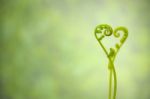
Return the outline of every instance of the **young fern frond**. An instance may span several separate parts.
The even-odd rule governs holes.
[[[106,24],[100,24],[102,25],[98,25],[95,29],[95,36],[98,41],[100,45],[104,51],[109,61],[108,65],[109,73],[110,71],[109,80],[109,88],[108,99],[116,99],[117,89],[117,76],[114,64],[114,61],[118,52],[119,52],[119,50],[127,38],[128,36],[128,30],[124,27],[121,26],[116,28],[115,30],[114,28],[114,32],[112,28],[110,28],[112,27]],[[114,37],[119,38],[120,38],[121,34],[120,36],[121,33],[119,33],[120,30],[123,34],[121,38],[119,43],[116,43],[114,48],[110,48],[108,52],[105,46],[104,46],[102,42],[101,42],[103,38],[108,36],[112,36],[113,33]],[[114,87],[113,93],[113,97],[112,94],[112,77],[113,75],[114,84],[113,89]]]

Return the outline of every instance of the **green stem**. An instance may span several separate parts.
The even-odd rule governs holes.
[[[99,40],[99,43],[102,47],[109,60],[110,65],[109,63],[110,67],[110,75],[109,79],[110,77],[109,82],[109,99],[111,99],[112,87],[112,73],[114,77],[114,90],[113,99],[116,99],[117,87],[117,78],[115,68],[113,63],[114,59],[113,58],[113,62],[108,55],[108,52],[107,51],[101,42]]]
[[[113,99],[116,99],[116,94],[117,94],[117,75],[116,75],[116,70],[115,70],[114,64],[113,64],[112,60],[108,57],[109,60],[110,70],[113,72],[113,77],[114,77],[114,93],[113,93]],[[111,90],[111,89],[108,89]],[[111,91],[110,92],[111,92]],[[110,96],[109,96],[110,97]],[[111,98],[110,99],[111,99]]]
[[[112,93],[111,95],[112,91],[112,71],[113,70],[109,69],[110,73],[109,78],[109,95],[108,99],[111,99]]]
[[[117,75],[114,67],[113,71],[114,77],[114,92],[113,99],[116,99],[117,89]]]

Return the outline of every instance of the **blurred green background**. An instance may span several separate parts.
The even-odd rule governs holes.
[[[116,69],[118,76],[118,88],[117,99],[150,99],[150,68],[149,55],[150,46],[149,42],[150,30],[150,14],[149,12],[150,8],[148,0],[1,0],[0,3],[0,99],[107,99],[108,91],[108,72],[107,63],[108,61],[103,51],[94,37],[94,29],[98,24],[107,23],[114,27],[119,26],[126,26],[129,31],[129,37],[121,49],[115,61]]]

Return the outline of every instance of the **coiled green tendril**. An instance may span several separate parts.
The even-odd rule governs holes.
[[[109,72],[110,70],[109,81],[109,88],[108,99],[116,99],[117,89],[117,77],[115,68],[114,63],[115,58],[119,50],[126,40],[128,36],[128,30],[124,27],[121,26],[114,29],[114,32],[112,28],[112,27],[106,24],[100,24],[102,25],[98,25],[95,29],[95,36],[102,48],[107,56],[107,57],[109,61],[108,66]],[[113,36],[120,39],[120,42],[116,43],[113,48],[112,46],[109,50],[109,52],[106,48],[101,41],[102,41],[103,38],[108,36],[112,36],[113,33]],[[112,93],[112,77],[113,75],[114,83],[114,87],[113,85],[114,90],[113,91],[113,96]],[[122,35],[121,37],[121,33],[123,33]]]

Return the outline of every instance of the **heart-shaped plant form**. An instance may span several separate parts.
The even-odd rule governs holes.
[[[124,27],[120,26],[116,28],[113,31],[112,27],[106,24],[100,24],[102,25],[98,25],[95,29],[95,36],[102,48],[107,56],[108,60],[109,60],[108,67],[110,72],[109,79],[109,97],[107,98],[111,99],[112,95],[112,76],[113,74],[114,82],[114,90],[113,99],[116,99],[117,87],[117,78],[115,69],[114,62],[116,56],[119,50],[126,40],[128,36],[128,30]],[[121,40],[117,43],[116,43],[114,47],[109,48],[109,50],[107,50],[105,46],[104,46],[102,42],[103,38],[107,37],[109,36],[113,36],[120,39]],[[122,35],[121,37],[121,33],[123,33]]]

